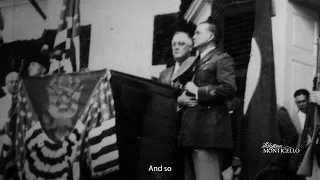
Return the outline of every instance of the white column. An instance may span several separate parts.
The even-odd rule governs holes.
[[[288,0],[274,0],[274,1],[276,16],[272,17],[273,44],[274,51],[275,73],[276,90],[277,98],[277,103],[280,105],[285,105],[285,99],[284,84],[286,78],[285,75],[286,66],[285,68],[286,60],[286,36],[287,16],[287,12]]]

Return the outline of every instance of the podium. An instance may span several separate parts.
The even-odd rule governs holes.
[[[120,171],[117,179],[128,180],[177,180],[182,179],[183,175],[182,171],[183,169],[182,158],[177,147],[177,142],[180,124],[180,120],[176,110],[176,104],[177,94],[176,90],[168,86],[160,84],[154,81],[141,78],[129,75],[115,71],[111,71],[112,75],[111,80],[111,84],[115,103],[116,115],[116,128],[119,151],[120,163]]]

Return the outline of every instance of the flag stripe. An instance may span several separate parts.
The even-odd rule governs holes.
[[[99,171],[103,171],[103,169],[98,167],[104,164],[107,164],[111,162],[113,163],[118,162],[119,154],[117,150],[115,151],[113,151],[107,154],[105,154],[96,160],[92,160],[93,168],[95,173],[99,168]]]
[[[58,32],[57,36],[56,34],[55,44],[54,42],[54,47],[55,47],[62,43],[65,43],[65,41],[67,37],[68,29],[64,29],[64,30]]]
[[[72,70],[74,72],[79,71],[81,66],[80,55],[80,42],[79,38],[80,34],[80,1],[78,0],[64,0],[61,12],[60,18],[60,22],[58,28],[58,32],[55,40],[54,47],[55,50],[61,50],[62,53],[65,54],[65,58],[71,62]],[[56,70],[57,69],[51,69],[52,72]]]
[[[116,142],[116,134],[115,136],[114,131],[109,131],[107,135],[103,134],[100,135],[99,140],[94,143],[93,144],[90,138],[89,141],[91,141],[90,145],[90,149],[91,153],[96,153],[102,149],[104,147],[106,147],[112,145]]]
[[[14,151],[10,151],[4,162],[5,166],[5,171],[0,172],[1,175],[7,173],[7,177],[13,177],[16,172],[21,172],[21,179],[33,179],[37,178],[48,179],[69,179],[73,177],[81,178],[81,173],[86,173],[79,170],[79,164],[87,163],[92,172],[92,176],[101,176],[119,169],[118,162],[119,155],[116,142],[117,141],[114,127],[115,123],[114,112],[114,106],[106,105],[112,98],[113,100],[108,76],[103,76],[101,72],[93,77],[79,73],[78,75],[85,79],[90,79],[81,83],[93,83],[87,87],[92,87],[93,91],[86,90],[92,94],[91,99],[87,99],[88,102],[83,111],[78,110],[84,114],[78,114],[79,117],[86,117],[86,122],[81,118],[76,118],[78,120],[70,134],[61,139],[61,144],[51,140],[43,128],[47,124],[44,122],[40,123],[40,120],[35,117],[43,117],[43,114],[37,114],[30,106],[38,107],[37,103],[31,105],[33,98],[27,98],[27,94],[36,96],[36,98],[43,97],[39,93],[35,94],[31,93],[34,89],[37,92],[43,92],[39,88],[35,89],[27,83],[28,87],[22,86],[18,93],[18,100],[19,114],[17,121],[17,137]],[[65,77],[69,75],[55,75],[45,77],[39,84],[51,78],[50,85],[55,79],[59,80],[59,77]],[[95,135],[92,136],[94,144],[90,145],[88,134]],[[48,89],[49,80],[43,88]],[[48,107],[45,104],[38,102],[42,107]],[[92,124],[100,124],[93,129]],[[90,133],[90,132],[98,129],[98,132]],[[98,172],[92,171],[98,167]],[[4,153],[1,153],[1,161],[2,159]],[[90,148],[94,151],[90,154]],[[105,137],[106,131],[109,136]],[[102,93],[107,93],[103,97]],[[112,116],[107,114],[112,112]],[[17,171],[14,165],[17,165]],[[78,76],[73,74],[72,77]],[[14,146],[10,146],[9,150]]]
[[[119,154],[117,147],[117,140],[115,132],[115,119],[114,106],[110,104],[113,99],[109,82],[104,82],[99,87],[99,92],[96,97],[98,103],[92,106],[95,108],[98,113],[93,116],[96,118],[93,118],[95,127],[89,133],[87,142],[89,147],[89,154],[91,161],[91,167],[92,175],[95,176],[103,175],[117,170]]]
[[[117,150],[117,145],[114,143],[110,144],[109,146],[104,144],[108,144],[108,142],[114,142],[115,139],[113,138],[113,140],[107,139],[106,138],[107,142],[104,143],[102,147],[100,144],[96,144],[99,146],[99,151],[93,152],[91,150],[92,155],[91,153],[92,160],[97,160],[101,156],[105,154],[109,154],[107,153]],[[116,137],[114,136],[116,135],[112,136],[113,137]],[[98,149],[97,147],[96,149]]]
[[[105,169],[108,169],[108,171],[114,171],[119,169],[119,160],[113,160],[115,161],[111,161],[100,165],[96,167],[95,167],[94,171],[97,173],[102,172],[100,171],[105,171]]]
[[[114,129],[110,129],[115,127],[115,119],[113,118],[114,119],[107,120],[101,123],[101,125],[95,128],[94,129],[94,130],[89,133],[89,138],[90,136],[91,140],[92,141],[94,141],[94,137],[98,136],[106,130],[110,130],[114,131]],[[93,143],[95,142],[92,142]]]

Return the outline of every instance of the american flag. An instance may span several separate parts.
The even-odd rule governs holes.
[[[61,74],[42,77],[27,78],[20,81],[18,88],[17,102],[18,112],[18,116],[16,120],[15,137],[13,140],[8,136],[0,136],[0,140],[2,147],[0,151],[0,178],[9,179],[13,178],[30,180],[37,179],[90,179],[94,177],[98,178],[119,170],[119,153],[117,145],[117,138],[115,128],[115,114],[114,101],[110,81],[111,73],[107,70],[101,70],[88,73],[83,73]],[[47,121],[45,117],[50,110],[49,99],[55,95],[60,96],[57,92],[72,93],[65,96],[76,110],[73,118],[67,118],[71,121],[74,117],[75,123],[62,138],[56,140],[54,135],[57,129],[47,129],[50,124],[60,125],[64,126],[54,119]],[[55,112],[56,115],[60,114],[60,118],[65,115],[60,113]],[[47,110],[41,111],[42,107]],[[87,169],[91,169],[89,174]],[[34,84],[37,84],[36,89]]]
[[[72,67],[72,71],[75,72],[80,70],[80,14],[80,0],[63,0],[62,8],[60,16],[60,19],[58,27],[58,32],[55,40],[54,47],[54,51],[59,50],[61,50],[63,59],[69,59],[71,63]]]
[[[251,55],[248,67],[244,107],[246,133],[244,145],[245,149],[244,154],[243,179],[250,180],[254,180],[266,178],[271,172],[275,172],[279,167],[277,167],[280,154],[278,153],[264,153],[261,147],[267,142],[279,145],[281,142],[280,132],[278,131],[279,127],[279,123],[276,118],[277,114],[277,105],[275,81],[275,77],[274,54],[273,47],[272,24],[271,19],[272,15],[271,0],[255,0],[255,27],[252,39],[251,48]]]

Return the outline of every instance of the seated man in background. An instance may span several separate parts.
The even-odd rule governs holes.
[[[5,84],[6,94],[4,97],[0,98],[0,180],[1,178],[3,173],[2,169],[3,165],[2,163],[4,162],[2,158],[6,156],[10,146],[11,141],[9,137],[6,133],[9,125],[10,119],[11,118],[9,114],[10,110],[12,106],[12,100],[13,96],[16,92],[16,84],[18,80],[19,76],[17,72],[11,72],[6,76],[5,80]]]
[[[41,60],[35,60],[30,63],[28,69],[28,75],[31,76],[38,76],[45,75],[47,71],[50,64],[49,63],[49,62],[39,59]]]
[[[0,99],[0,131],[2,131],[6,124],[9,120],[9,112],[12,105],[12,98],[16,91],[15,87],[18,80],[19,76],[17,72],[12,72],[8,74],[5,79],[5,88],[7,92],[5,96]]]

